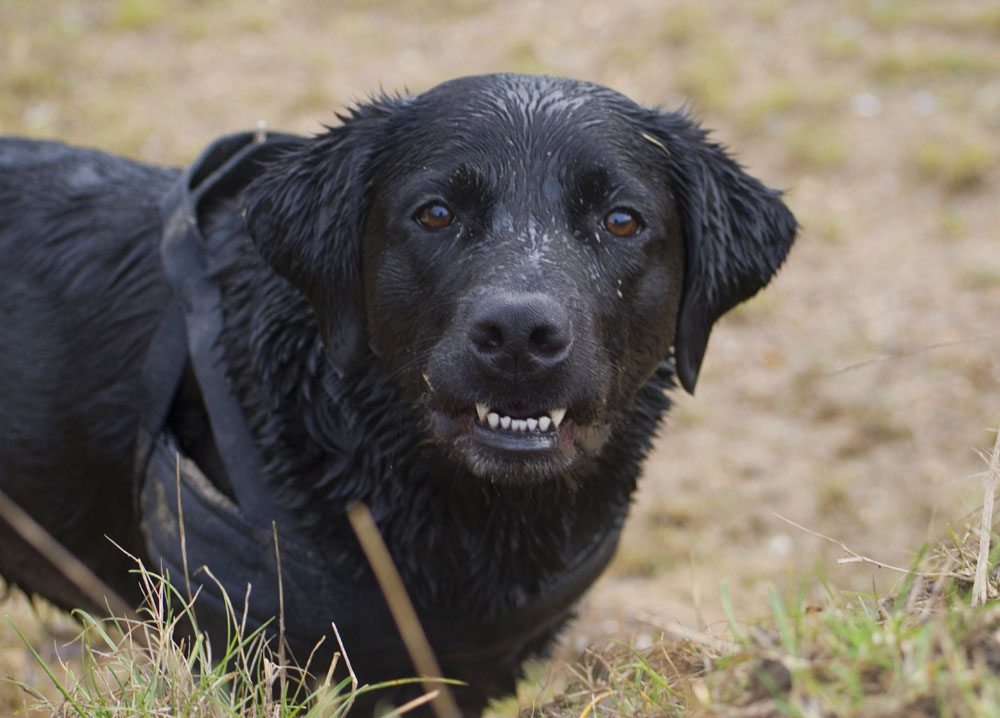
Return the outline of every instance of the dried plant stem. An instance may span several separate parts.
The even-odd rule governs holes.
[[[905,574],[912,574],[926,578],[966,578],[961,574],[950,572],[921,572],[888,564],[857,553],[851,549],[842,541],[828,536],[808,528],[773,511],[772,515],[794,527],[816,537],[836,545],[849,554],[849,558],[838,559],[838,563],[856,563],[861,562]]]
[[[186,594],[189,604],[192,600],[192,595],[186,547],[186,540],[182,501],[181,480],[181,458],[179,452],[175,452],[175,469],[176,489],[178,522],[183,573],[185,582]]]
[[[941,342],[920,346],[910,350],[891,354],[880,355],[869,359],[857,362],[831,370],[823,374],[823,378],[828,378],[875,364],[919,355],[940,349],[996,338],[1000,332],[989,332],[982,334],[968,337],[957,340]]]
[[[283,700],[287,694],[285,652],[285,619],[282,576],[280,554],[276,523],[272,520],[272,532],[274,544],[278,587],[279,609],[278,619],[279,623],[278,650],[278,657],[280,688],[280,693]]]
[[[982,605],[986,602],[988,590],[989,558],[992,530],[992,520],[994,500],[994,496],[1000,474],[1000,429],[997,436],[989,463],[989,470],[987,475],[981,526],[979,553],[977,563],[972,595],[972,606]]]
[[[4,493],[0,491],[0,520],[6,523],[13,529],[46,560],[59,569],[67,579],[82,592],[95,607],[107,607],[113,615],[134,620],[135,615],[130,606],[73,554],[69,551],[14,501]]]
[[[348,508],[348,517],[385,597],[411,659],[421,678],[443,678],[442,673],[397,569],[369,510],[365,504],[358,502]],[[428,694],[438,692],[430,704],[439,718],[457,718],[461,715],[448,684],[437,686],[425,680],[424,689]]]

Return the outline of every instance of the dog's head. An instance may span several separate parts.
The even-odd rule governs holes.
[[[693,391],[712,325],[720,315],[764,287],[783,260],[795,235],[796,222],[777,194],[746,174],[686,116],[643,108],[609,89],[577,81],[531,76],[497,75],[456,79],[413,98],[382,98],[357,108],[338,126],[271,166],[248,191],[247,228],[267,262],[310,298],[331,362],[344,374],[374,360],[394,375],[422,413],[433,440],[477,475],[493,480],[536,481],[573,469],[599,453],[613,427],[627,420],[637,392],[665,359],[674,361],[682,386]]]

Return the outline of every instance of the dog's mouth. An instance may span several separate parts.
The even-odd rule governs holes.
[[[573,411],[565,407],[544,408],[521,405],[499,405],[478,402],[448,411],[437,407],[430,411],[431,427],[439,442],[449,447],[474,474],[488,479],[520,483],[544,480],[568,469],[578,460],[581,448],[585,453],[598,449],[606,437],[605,429],[595,424],[579,424],[574,420]]]
[[[486,439],[500,439],[505,447],[524,442],[527,447],[540,447],[555,443],[559,437],[560,428],[566,417],[567,409],[563,407],[544,410],[534,410],[521,407],[494,407],[484,403],[475,403],[476,430]]]
[[[431,412],[433,430],[438,436],[456,441],[469,437],[475,441],[507,451],[530,452],[553,450],[562,442],[571,439],[574,424],[565,407],[546,409],[518,405],[498,406],[477,402],[471,407],[448,410],[434,407]]]

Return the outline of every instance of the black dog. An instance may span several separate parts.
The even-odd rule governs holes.
[[[362,681],[413,674],[344,513],[355,500],[370,506],[448,675],[471,683],[458,697],[470,715],[490,696],[511,690],[523,658],[544,650],[613,551],[639,471],[675,380],[693,390],[712,325],[719,316],[763,287],[784,260],[797,225],[777,194],[747,175],[686,116],[646,109],[603,87],[564,79],[500,75],[454,80],[413,98],[382,97],[352,111],[342,124],[315,138],[234,136],[217,143],[186,173],[47,142],[7,139],[0,148],[0,487],[123,596],[138,601],[130,562],[105,536],[146,560],[178,570],[175,451],[185,457],[183,506],[191,567],[207,563],[238,602],[251,581],[251,617],[259,623],[275,613],[271,519],[281,535],[288,638],[301,658],[336,620]],[[0,572],[10,581],[68,607],[89,603],[75,587],[25,545],[16,532],[0,526]],[[225,612],[215,607],[200,626],[225,637]]]

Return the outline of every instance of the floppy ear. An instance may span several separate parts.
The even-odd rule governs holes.
[[[713,324],[721,315],[765,286],[782,263],[795,237],[797,222],[776,191],[768,188],[745,172],[720,146],[706,140],[707,132],[681,113],[657,115],[655,134],[668,150],[672,184],[679,207],[685,240],[685,275],[675,336],[675,356],[680,383],[689,392],[693,392]]]
[[[367,202],[365,191],[368,161],[383,120],[390,110],[388,102],[375,101],[350,112],[341,125],[295,147],[269,165],[244,193],[245,222],[251,238],[268,264],[303,293],[312,304],[327,355],[338,372],[345,374],[360,363],[367,351],[366,319],[362,281],[362,244]]]

